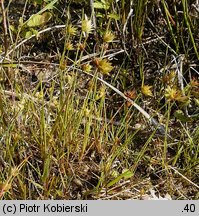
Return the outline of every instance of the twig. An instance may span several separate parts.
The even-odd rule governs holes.
[[[57,66],[60,64],[49,62],[39,60],[41,61],[19,61],[21,60],[15,61],[11,61],[10,59],[6,58],[4,58],[8,61],[7,62],[3,62],[3,64],[0,60],[0,64],[4,65],[13,64],[36,64],[53,65]],[[106,58],[110,59],[119,54],[124,53],[124,50],[123,49],[119,50],[113,49],[111,49],[106,51],[107,53],[108,54],[101,57],[102,58]],[[80,63],[84,61],[89,60],[95,57],[100,56],[101,53],[100,52],[98,53],[94,53],[83,56],[81,59],[77,60],[77,62],[75,63]]]
[[[157,37],[162,43],[164,45],[168,48],[169,48],[169,49],[173,54],[177,56],[177,55],[176,51],[172,48],[170,48],[172,47],[168,45],[170,44],[167,44],[162,38],[164,37],[161,37],[157,34],[155,32],[155,34]]]
[[[119,51],[112,49],[114,50],[109,50],[105,52],[110,53],[110,54],[105,55],[100,58],[112,58],[117,55],[126,51],[122,50],[124,49],[118,50]],[[78,63],[84,61],[88,59],[90,59],[100,55],[102,53],[98,52],[100,53],[95,53],[89,54],[85,56],[84,56],[80,59],[76,62]]]
[[[198,189],[199,189],[199,186],[190,180],[182,174],[176,169],[171,166],[168,167],[171,169],[179,175],[184,179],[189,182],[189,183],[193,185]]]

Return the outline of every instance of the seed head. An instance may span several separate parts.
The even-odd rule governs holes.
[[[82,31],[85,36],[86,36],[90,33],[92,32],[93,28],[91,21],[91,19],[90,21],[86,15],[85,14],[85,18],[82,22]]]
[[[66,30],[68,35],[73,36],[75,36],[77,31],[77,28],[73,26],[71,25],[73,24],[70,24],[68,25]]]
[[[82,67],[83,71],[88,72],[90,72],[92,68],[92,66],[91,65],[87,63],[86,65],[85,63]]]
[[[98,64],[97,67],[102,74],[106,74],[107,75],[112,71],[113,67],[111,63],[107,61],[109,60],[105,59],[100,59],[102,60],[98,60]]]
[[[68,44],[67,42],[65,46],[66,50],[70,51],[73,50],[74,50],[73,44],[70,42],[68,42]]]
[[[151,89],[153,87],[148,85],[143,85],[141,89],[141,92],[146,96],[153,96]]]
[[[177,99],[181,97],[181,94],[179,90],[178,90],[174,87],[170,88],[172,87],[168,86],[165,91],[165,96],[168,100],[172,101],[179,100]]]
[[[111,31],[107,31],[107,33],[106,31],[103,37],[103,41],[106,43],[108,43],[113,42],[113,41],[115,37],[115,36]]]

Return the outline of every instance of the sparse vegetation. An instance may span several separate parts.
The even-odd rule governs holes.
[[[145,0],[73,1],[51,0],[1,0],[0,27],[0,168],[0,199],[148,199],[152,190],[159,196],[174,199],[199,199],[199,88],[199,9],[197,1],[179,0]]]

